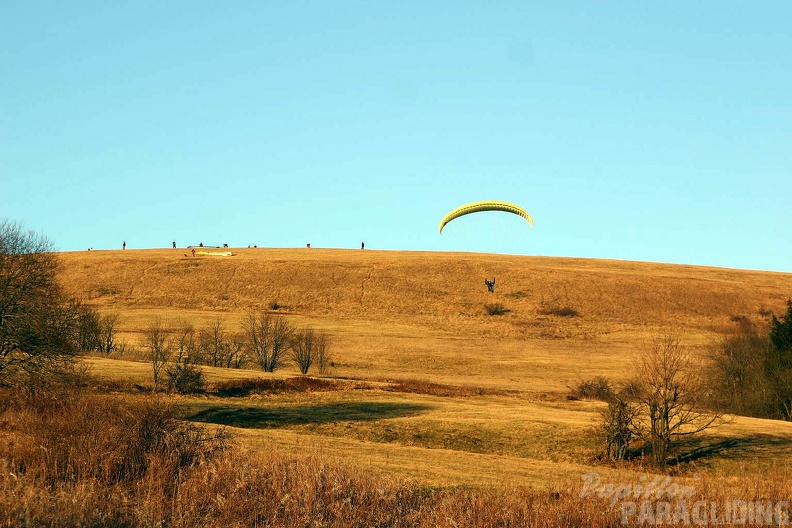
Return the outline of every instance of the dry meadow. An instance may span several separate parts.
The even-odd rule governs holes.
[[[569,399],[570,389],[582,380],[603,375],[617,383],[630,377],[633,358],[659,336],[675,335],[706,364],[709,349],[743,319],[762,325],[771,313],[782,314],[792,291],[791,274],[623,261],[458,253],[317,249],[238,248],[232,257],[191,256],[182,249],[71,252],[61,254],[63,287],[103,313],[118,315],[118,339],[126,345],[123,355],[82,358],[92,374],[108,382],[144,388],[151,385],[151,365],[140,359],[145,328],[156,318],[174,327],[188,322],[200,330],[220,319],[227,330],[237,330],[249,313],[269,312],[286,318],[294,324],[323,331],[329,336],[333,365],[318,383],[289,384],[300,372],[291,364],[271,374],[249,370],[204,367],[210,387],[253,379],[282,381],[283,390],[264,390],[232,397],[213,392],[198,396],[167,396],[182,418],[230,432],[242,451],[267,456],[304,457],[390,481],[411,483],[411,489],[537,490],[574,498],[584,487],[584,476],[594,473],[605,483],[643,483],[653,470],[639,462],[621,465],[599,461],[595,431],[602,402]],[[692,447],[698,455],[670,469],[670,476],[714,497],[746,497],[751,500],[789,492],[788,477],[792,464],[792,423],[730,416],[726,423],[710,431]],[[495,293],[488,292],[483,279],[496,277]],[[491,315],[486,306],[500,305],[499,315]],[[591,523],[609,525],[608,519]]]

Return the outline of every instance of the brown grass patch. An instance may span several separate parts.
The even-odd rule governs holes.
[[[254,394],[267,394],[349,390],[363,388],[367,388],[365,383],[360,382],[301,376],[278,379],[255,378],[227,380],[215,383],[209,388],[209,392],[215,395],[223,397],[242,397]]]
[[[451,398],[456,397],[465,397],[495,395],[505,396],[506,395],[515,395],[519,392],[493,388],[479,387],[467,385],[451,385],[415,379],[378,379],[388,385],[382,389],[388,391],[421,394]]]

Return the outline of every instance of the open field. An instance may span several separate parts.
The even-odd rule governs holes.
[[[312,249],[233,249],[234,257],[183,257],[183,250],[99,251],[62,253],[64,287],[102,312],[119,314],[119,338],[131,347],[139,346],[144,328],[156,317],[175,325],[182,320],[202,329],[220,317],[228,330],[236,330],[247,313],[264,310],[283,315],[297,325],[323,330],[330,336],[334,365],[329,376],[337,385],[309,391],[279,391],[232,398],[215,394],[173,398],[184,417],[232,429],[247,447],[264,451],[276,446],[291,454],[307,453],[434,485],[510,486],[527,485],[550,488],[579,484],[582,475],[595,471],[611,482],[638,479],[640,471],[605,465],[595,460],[597,445],[591,435],[602,403],[567,400],[570,385],[599,374],[618,381],[630,375],[631,359],[655,337],[672,333],[702,357],[719,336],[736,329],[735,319],[747,318],[761,324],[770,312],[782,313],[792,292],[791,274],[632,262],[497,255]],[[703,457],[677,471],[682,479],[695,479],[699,471],[727,479],[770,471],[788,473],[792,465],[792,423],[736,417],[709,432],[699,447]],[[129,351],[127,357],[84,359],[98,377],[146,385],[151,383],[150,365],[137,361]],[[293,377],[299,372],[290,365],[272,375],[254,371],[205,368],[210,384],[232,379]],[[485,304],[500,302],[507,311],[502,315],[488,315]],[[497,277],[495,293],[490,295],[483,283],[486,277]],[[563,308],[574,310],[578,315],[565,317]]]

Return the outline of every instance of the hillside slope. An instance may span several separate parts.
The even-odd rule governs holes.
[[[651,332],[673,329],[682,333],[699,334],[728,328],[733,317],[744,316],[759,321],[769,311],[783,312],[785,299],[792,296],[792,274],[618,261],[476,254],[305,249],[236,249],[233,257],[184,257],[182,250],[102,251],[63,253],[63,281],[68,290],[103,309],[142,308],[211,311],[238,313],[269,308],[274,302],[293,314],[423,326],[456,334],[509,337],[590,339],[619,332]],[[500,303],[509,311],[501,316],[488,316],[484,304]],[[555,308],[572,308],[579,317],[561,317],[547,314]],[[483,279],[496,277],[495,294],[488,293]]]
[[[274,445],[289,452],[304,453],[307,446],[325,458],[357,463],[393,474],[418,477],[433,484],[525,483],[552,486],[565,479],[577,485],[581,474],[595,471],[618,482],[636,475],[590,461],[596,447],[588,432],[598,423],[598,402],[566,400],[570,385],[598,374],[616,381],[631,375],[631,360],[653,338],[673,331],[686,345],[703,354],[720,335],[738,327],[733,319],[748,318],[760,324],[770,312],[781,313],[792,292],[792,274],[614,261],[473,254],[302,249],[235,249],[233,257],[185,257],[182,250],[97,251],[62,254],[64,287],[106,313],[118,313],[121,339],[143,350],[143,332],[155,317],[175,326],[186,322],[201,328],[219,319],[233,332],[247,313],[262,310],[284,315],[297,325],[317,328],[329,334],[334,376],[374,381],[369,389],[295,394],[275,394],[236,399],[205,397],[178,401],[190,406],[193,418],[233,428],[246,445],[265,450]],[[711,433],[713,445],[741,445],[706,462],[713,473],[744,476],[743,456],[763,471],[789,465],[789,423],[741,418]],[[144,384],[151,381],[151,365],[114,358],[89,358],[85,361],[99,376]],[[450,396],[380,390],[382,379],[404,379],[415,387],[426,381],[508,391],[460,390]],[[298,372],[290,365],[274,374],[205,368],[210,381],[251,377],[287,377]],[[484,305],[500,302],[508,312],[489,316]],[[496,277],[495,294],[488,293],[483,279]],[[574,309],[578,316],[562,316],[558,308]],[[260,422],[262,416],[277,417],[276,423]],[[362,415],[379,409],[382,416]]]
[[[134,344],[152,317],[189,322],[199,327],[220,317],[231,329],[248,313],[273,308],[300,323],[326,330],[332,338],[339,374],[357,376],[419,376],[440,380],[540,390],[562,390],[572,379],[595,374],[622,376],[631,354],[654,336],[673,332],[691,346],[705,346],[736,326],[732,319],[742,316],[761,323],[770,311],[783,312],[785,300],[792,295],[792,274],[619,261],[458,253],[256,248],[234,250],[235,257],[185,257],[183,250],[94,251],[61,253],[64,288],[103,311],[121,314],[120,330]],[[502,315],[489,315],[484,305],[499,302],[508,311]],[[576,311],[577,317],[554,315],[559,307]],[[495,293],[488,292],[483,279],[496,278]]]

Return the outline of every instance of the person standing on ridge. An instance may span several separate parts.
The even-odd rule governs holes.
[[[125,250],[126,244],[125,240],[124,242],[123,240],[122,246],[122,250]]]

